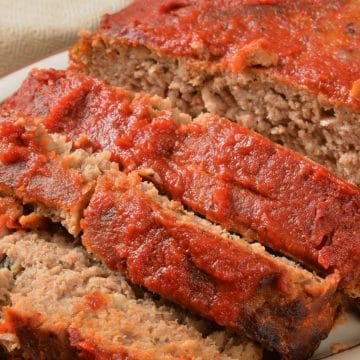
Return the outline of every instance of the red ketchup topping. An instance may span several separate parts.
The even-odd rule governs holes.
[[[192,309],[205,316],[216,320],[219,324],[237,328],[244,307],[260,288],[262,283],[267,283],[275,289],[289,292],[291,288],[282,269],[261,255],[252,252],[248,249],[236,245],[190,223],[184,223],[144,195],[134,184],[129,183],[125,175],[120,175],[116,178],[110,175],[99,179],[96,189],[89,206],[85,211],[82,227],[84,231],[83,242],[93,252],[103,259],[110,269],[125,272],[132,281]]]
[[[356,0],[337,0],[333,1],[319,0],[302,0],[298,1],[286,0],[244,0],[228,1],[212,0],[182,1],[160,0],[151,1],[139,0],[114,15],[105,15],[99,29],[100,34],[134,45],[144,45],[149,48],[174,57],[186,57],[211,62],[216,65],[236,71],[241,70],[245,59],[250,50],[262,49],[278,56],[278,61],[267,66],[271,66],[268,73],[281,81],[297,86],[305,86],[311,91],[327,95],[333,104],[344,104],[360,110],[360,98],[355,91],[350,95],[354,82],[360,78],[360,3]]]
[[[360,190],[336,177],[320,166],[289,150],[275,144],[255,133],[229,121],[212,116],[188,125],[178,125],[167,112],[155,113],[148,104],[145,96],[132,97],[126,92],[119,93],[94,79],[89,87],[89,79],[53,71],[33,72],[20,90],[5,106],[32,116],[38,116],[43,110],[42,103],[52,99],[55,103],[43,117],[50,131],[59,131],[66,134],[76,142],[80,135],[84,136],[99,149],[110,150],[114,160],[118,161],[126,172],[136,169],[152,168],[157,174],[158,186],[166,193],[226,228],[237,232],[250,234],[264,244],[307,264],[328,272],[339,271],[344,279],[343,285],[359,288],[360,226],[359,216]],[[52,91],[60,85],[67,89],[71,83],[78,96],[67,101],[68,95],[58,97],[56,101]],[[37,100],[31,103],[23,103],[23,93],[32,94]],[[56,111],[56,116],[51,115],[60,102],[65,110],[61,116]],[[43,82],[44,73],[53,80]]]
[[[89,190],[84,181],[83,177],[79,174],[69,169],[66,162],[56,157],[54,152],[47,149],[48,144],[44,137],[37,134],[35,128],[25,129],[24,125],[18,124],[8,123],[4,121],[0,123],[0,191],[10,195],[16,195],[25,202],[39,202],[47,206],[69,210],[77,209],[83,198]]]
[[[148,193],[143,189],[140,178],[133,175],[127,176],[122,173],[108,173],[99,178],[89,205],[85,210],[81,226],[83,230],[82,240],[87,249],[103,260],[110,269],[122,272],[134,283],[142,286],[204,316],[262,343],[266,346],[287,354],[289,358],[299,358],[300,348],[304,358],[309,356],[327,330],[333,319],[334,303],[330,300],[337,283],[335,277],[319,283],[289,270],[288,266],[251,247],[243,240],[227,239],[205,227],[198,226],[194,219],[184,219],[181,212],[171,211],[162,203],[154,199],[152,191]]]

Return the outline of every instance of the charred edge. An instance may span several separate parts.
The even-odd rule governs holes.
[[[46,360],[58,360],[60,359],[65,360],[80,359],[76,351],[72,349],[66,333],[60,334],[56,334],[52,332],[41,329],[41,323],[34,318],[23,318],[15,314],[10,311],[10,320],[15,329],[15,332],[19,340],[21,347],[21,353],[22,357],[31,360],[37,360],[40,358]]]

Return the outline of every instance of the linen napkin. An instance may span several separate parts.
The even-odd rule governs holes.
[[[0,76],[30,64],[45,57],[66,49],[76,40],[78,32],[83,29],[92,30],[96,28],[103,14],[116,12],[131,2],[131,0],[13,0],[0,0]]]

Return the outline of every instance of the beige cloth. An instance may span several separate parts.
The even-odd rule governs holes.
[[[65,49],[75,41],[80,29],[94,29],[103,14],[115,12],[132,1],[129,0],[15,0],[0,0],[0,76],[8,72],[18,69],[35,61]]]

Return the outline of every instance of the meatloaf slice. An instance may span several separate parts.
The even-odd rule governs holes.
[[[337,307],[337,300],[334,294],[338,281],[337,273],[323,281],[310,273],[276,260],[262,250],[256,250],[258,245],[247,245],[247,241],[236,238],[231,241],[209,230],[210,223],[200,226],[199,220],[190,216],[187,222],[177,222],[177,216],[184,216],[181,210],[176,211],[155,202],[138,191],[134,191],[140,179],[135,175],[134,183],[107,161],[104,169],[107,177],[99,177],[102,168],[95,161],[95,170],[91,172],[90,183],[86,181],[87,166],[69,166],[72,162],[67,160],[86,150],[70,151],[71,143],[64,143],[60,135],[48,136],[43,127],[24,120],[19,123],[2,122],[0,126],[7,137],[3,143],[2,157],[13,161],[2,161],[2,171],[5,179],[11,179],[13,165],[20,161],[25,161],[24,169],[15,182],[15,192],[23,200],[27,196],[21,196],[32,182],[43,184],[40,193],[33,194],[32,203],[35,207],[42,205],[44,216],[52,216],[48,209],[58,212],[63,209],[61,201],[52,201],[52,189],[58,189],[73,177],[58,176],[59,162],[67,170],[75,169],[73,176],[82,187],[98,182],[95,192],[91,188],[91,203],[87,209],[83,227],[85,244],[113,270],[125,271],[132,281],[164,296],[204,316],[262,343],[266,348],[278,350],[284,357],[295,359],[309,356],[331,328]],[[145,96],[141,96],[135,108],[140,112],[130,116],[131,122],[128,126],[126,136],[132,133],[139,145],[131,147],[131,137],[126,143],[114,130],[111,136],[116,136],[119,160],[123,158],[128,170],[141,163],[130,159],[143,158],[144,164],[151,165],[156,169],[163,163],[163,169],[171,169],[171,154],[167,153],[168,165],[162,152],[174,143],[174,132],[178,125],[167,113],[155,107],[155,98],[147,101]],[[198,179],[199,186],[203,177],[212,178],[206,172],[184,168],[183,178]],[[77,218],[65,208],[76,228],[87,199],[78,206]],[[139,166],[142,174],[148,176],[152,174],[156,181],[159,175],[143,166]],[[217,193],[220,198],[222,188],[227,185],[218,181]],[[137,231],[144,231],[145,243],[143,247]],[[118,239],[128,241],[134,248],[127,249]],[[127,127],[126,118],[116,123],[118,127]],[[131,271],[124,267],[131,260],[135,261],[135,268],[130,266]],[[152,215],[157,203],[160,220]],[[88,162],[97,155],[83,154]],[[164,288],[155,283],[157,278],[164,281]],[[134,220],[128,224],[125,219],[127,213]],[[200,254],[211,250],[208,257],[202,258]],[[91,140],[92,126],[85,135]],[[46,180],[33,181],[38,174]],[[5,181],[4,189],[14,187]],[[126,214],[116,212],[118,205]],[[187,128],[182,126],[179,129],[179,135]],[[165,183],[175,179],[163,177]],[[143,135],[139,139],[133,129]],[[64,154],[61,150],[65,145],[68,150]],[[136,262],[141,262],[140,269],[136,269]],[[55,151],[49,152],[50,143]],[[46,137],[37,136],[38,131]],[[320,317],[322,326],[317,325]],[[155,233],[155,243],[151,237]],[[53,221],[64,220],[60,217]],[[65,200],[69,197],[65,191]],[[115,199],[112,207],[111,198]],[[43,172],[44,162],[47,166]],[[155,191],[151,186],[151,194]],[[192,239],[191,245],[186,243]],[[109,146],[115,145],[108,141]],[[174,288],[178,281],[179,287]]]
[[[92,259],[82,247],[74,245],[62,236],[31,232],[18,232],[0,239],[1,264],[0,275],[3,315],[0,327],[0,343],[10,354],[21,355],[25,359],[73,360],[78,359],[217,359],[235,359],[256,360],[261,358],[261,350],[251,343],[231,336],[223,330],[212,330],[212,325],[173,307],[162,304],[160,300],[153,300],[148,293],[135,291],[121,275],[110,271]],[[141,293],[141,299],[136,293]]]
[[[288,262],[271,256],[258,244],[248,244],[244,239],[230,235],[220,228],[185,211],[178,202],[171,202],[160,195],[152,184],[142,182],[136,174],[128,175],[111,171],[98,178],[97,185],[81,224],[83,231],[82,241],[88,250],[104,261],[111,270],[123,272],[133,283],[138,284],[241,334],[261,343],[265,348],[278,351],[286,359],[306,359],[312,354],[322,339],[326,337],[332,325],[337,306],[334,296],[338,278],[333,275],[324,280]]]
[[[71,61],[82,71],[117,85],[137,91],[143,91],[169,98],[176,107],[194,116],[203,111],[208,111],[227,117],[309,157],[351,182],[360,184],[360,126],[360,22],[359,17],[360,5],[358,0],[314,1],[261,1],[247,0],[225,1],[192,0],[186,1],[158,0],[154,1],[138,0],[125,9],[113,15],[105,15],[97,31],[91,34],[83,33],[80,40],[70,51]]]
[[[147,270],[147,274],[142,273],[145,268],[135,269],[126,273],[132,281],[164,296],[194,311],[255,340],[259,341],[269,349],[276,349],[286,357],[296,359],[308,356],[315,350],[318,344],[328,333],[332,326],[338,303],[334,294],[338,281],[338,276],[332,276],[324,281],[292,265],[288,265],[276,260],[255,245],[247,245],[246,241],[234,237],[235,246],[218,234],[220,229],[213,230],[214,235],[208,228],[211,224],[187,215],[163,199],[164,232],[174,227],[174,240],[166,238],[159,238],[159,243],[151,243],[151,234],[153,229],[145,227],[153,222],[152,209],[145,203],[136,208],[137,198],[136,191],[130,199],[122,199],[124,188],[128,189],[131,195],[135,185],[141,186],[138,175],[133,175],[134,181],[121,172],[109,169],[105,178],[97,177],[98,184],[84,219],[84,243],[112,269],[118,271],[124,271],[125,254],[131,250],[130,256],[139,255],[135,262],[141,261]],[[128,250],[118,241],[124,235],[130,243],[141,247],[136,230],[138,226],[150,231],[148,244],[143,254],[136,247]],[[115,206],[121,205],[135,222],[127,224],[122,214],[109,207],[108,195],[117,199]],[[193,238],[199,242],[194,244],[195,252],[188,261],[182,264],[182,256],[191,249],[186,248],[186,240]],[[197,251],[205,251],[208,247],[215,259],[203,259],[197,255]],[[157,286],[155,281],[157,277],[161,280],[176,281],[164,288]],[[59,184],[59,178],[50,171],[50,184],[56,188]],[[151,195],[157,197],[157,193],[153,185],[142,184]],[[186,221],[177,223],[176,216],[181,216],[193,222],[190,226]],[[47,215],[47,198],[43,197],[46,201],[42,200],[43,214]],[[111,187],[105,193],[104,184]],[[177,280],[180,287],[174,289]],[[317,324],[320,317],[322,326]],[[32,204],[37,207],[37,199]],[[148,282],[143,280],[146,274]],[[306,346],[301,339],[306,339]],[[135,202],[134,210],[131,201]],[[307,347],[300,352],[299,348]],[[168,251],[170,256],[166,258]]]
[[[172,108],[167,101],[141,94],[132,94],[122,89],[106,86],[103,82],[70,72],[47,70],[32,71],[21,88],[2,107],[2,121],[7,121],[21,114],[38,117],[50,133],[62,133],[70,137],[76,146],[110,151],[113,160],[117,161],[125,172],[141,168],[142,175],[154,181],[161,190],[190,208],[230,230],[245,234],[276,250],[323,272],[339,271],[343,279],[342,284],[348,294],[353,297],[360,297],[360,224],[359,220],[360,190],[356,187],[348,184],[327,171],[322,167],[236,124],[215,115],[201,115],[191,122],[191,118]]]
[[[95,184],[96,176],[106,169],[117,166],[108,161],[110,157],[110,153],[99,153],[92,156],[82,149],[71,152],[72,143],[65,141],[65,136],[49,135],[41,124],[20,118],[13,122],[0,122],[0,192],[9,196],[16,196],[23,204],[33,204],[36,215],[48,217],[55,221],[60,221],[72,234],[77,235],[79,231],[79,222],[83,208],[88,202]],[[24,223],[29,221],[23,217]]]

